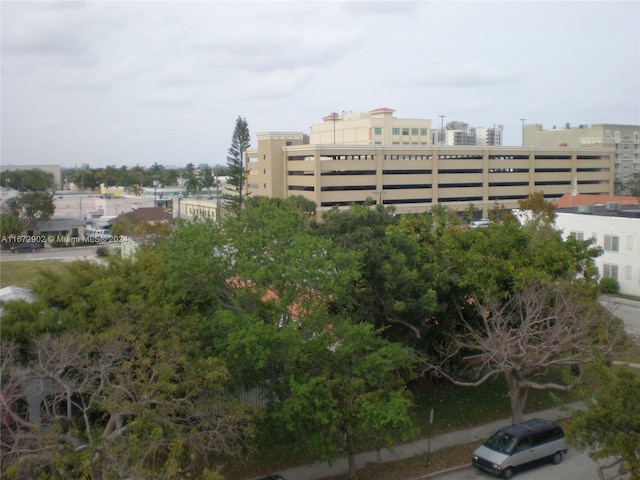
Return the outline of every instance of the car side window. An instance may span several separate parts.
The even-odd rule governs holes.
[[[518,443],[516,447],[516,451],[518,452],[523,451],[529,449],[531,445],[529,437],[525,437],[527,438],[522,438]]]

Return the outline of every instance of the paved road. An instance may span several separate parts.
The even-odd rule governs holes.
[[[96,258],[96,246],[60,248],[54,248],[48,246],[39,250],[35,253],[15,253],[5,250],[0,251],[0,262],[15,261],[26,261],[53,260],[70,261],[76,259],[81,259]]]
[[[626,331],[640,341],[640,302],[617,297],[603,296],[600,299],[600,303],[612,313],[621,319],[624,323]]]
[[[597,468],[596,463],[591,460],[586,453],[582,453],[571,448],[560,465],[555,465],[551,464],[543,465],[515,474],[514,478],[518,480],[547,480],[551,479],[556,480],[598,480]],[[440,480],[486,480],[495,479],[495,477],[472,467],[463,470],[434,477]],[[419,477],[411,480],[417,480],[421,477]]]

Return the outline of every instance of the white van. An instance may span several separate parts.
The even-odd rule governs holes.
[[[565,435],[562,427],[554,422],[539,418],[515,424],[501,429],[491,436],[483,445],[476,449],[473,455],[472,464],[476,467],[494,475],[509,479],[517,471],[544,462],[551,461],[555,464],[559,464],[568,448],[564,440]]]

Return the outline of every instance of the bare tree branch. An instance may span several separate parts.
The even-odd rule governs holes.
[[[594,344],[594,334],[599,331],[598,346],[610,353],[615,347],[616,337],[591,304],[586,304],[578,293],[565,285],[556,284],[548,286],[533,284],[504,302],[492,301],[482,304],[473,297],[467,302],[474,305],[478,315],[476,324],[462,319],[462,333],[438,363],[428,363],[428,370],[460,386],[477,386],[501,374],[507,379],[514,421],[519,421],[523,415],[527,390],[534,389],[570,390],[571,386],[552,382],[536,382],[535,378],[544,377],[553,366],[576,366],[591,361]],[[462,358],[461,368],[453,371],[451,363]]]

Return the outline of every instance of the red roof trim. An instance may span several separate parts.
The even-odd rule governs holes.
[[[378,108],[370,111],[369,113],[394,113],[395,111],[396,110],[386,107],[381,107],[383,108]]]

